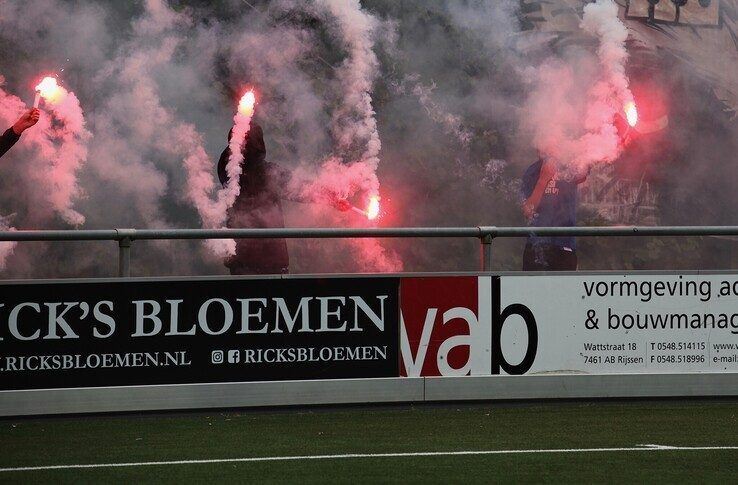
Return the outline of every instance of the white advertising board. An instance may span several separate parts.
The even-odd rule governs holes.
[[[528,308],[534,316],[538,335],[535,359],[525,374],[560,373],[608,374],[613,373],[653,373],[738,372],[738,275],[723,274],[589,275],[552,275],[500,276],[501,309],[519,304]],[[521,361],[531,343],[523,317],[513,312],[505,319],[500,336],[500,345],[506,361],[514,364]]]

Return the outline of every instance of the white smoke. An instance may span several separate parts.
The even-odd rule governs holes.
[[[15,241],[0,241],[0,271],[3,271],[6,267],[7,259],[13,252],[17,244]],[[14,231],[17,229],[11,226],[11,222],[15,215],[15,213],[7,216],[0,216],[0,231]]]
[[[0,243],[0,271],[5,270],[6,266],[7,258],[12,254],[14,250],[17,245],[17,242],[11,241],[4,241]],[[16,228],[4,226],[0,224],[0,230],[5,231],[14,231]]]
[[[437,85],[435,81],[425,84],[420,80],[420,76],[416,73],[407,75],[399,82],[392,84],[393,89],[399,94],[405,95],[410,94],[416,97],[420,105],[428,117],[436,123],[440,125],[445,133],[454,137],[464,149],[468,147],[473,135],[469,130],[464,127],[462,118],[457,114],[452,113],[435,101],[433,97],[433,92],[437,89]]]
[[[250,127],[251,119],[251,115],[245,115],[238,111],[234,116],[234,121],[232,137],[229,143],[230,155],[226,165],[226,171],[229,179],[225,187],[226,191],[224,196],[227,207],[231,207],[240,193],[239,177],[242,173],[244,160],[243,149]]]
[[[367,204],[370,198],[379,195],[380,183],[376,173],[379,166],[381,145],[372,99],[374,83],[379,74],[379,64],[375,51],[375,35],[380,23],[378,19],[362,9],[359,0],[318,0],[317,5],[328,12],[335,21],[335,27],[348,56],[336,70],[336,76],[342,91],[340,103],[333,113],[331,129],[335,144],[336,156],[330,158],[322,165],[317,183],[308,186],[314,194],[328,193],[331,197],[348,198],[358,190],[364,194],[360,204]],[[351,242],[363,266],[362,271],[399,271],[403,268],[401,258],[375,240],[358,239]],[[358,150],[359,160],[353,160],[353,153]]]
[[[625,44],[628,34],[627,29],[618,17],[618,6],[611,0],[598,0],[585,7],[581,28],[597,37],[599,42],[597,63],[593,63],[583,52],[569,53],[567,57],[550,59],[538,67],[528,69],[527,74],[533,86],[525,111],[524,122],[532,129],[534,146],[545,156],[550,157],[563,169],[573,172],[586,170],[596,163],[614,161],[622,151],[622,145],[615,123],[616,115],[622,115],[626,103],[633,101],[625,71],[625,64],[628,57]]]
[[[95,78],[95,85],[106,93],[95,111],[93,122],[96,142],[91,151],[88,178],[95,190],[94,197],[98,202],[93,208],[97,223],[109,228],[111,224],[124,227],[192,227],[193,223],[182,219],[181,210],[185,203],[194,204],[206,227],[221,227],[225,209],[216,208],[214,213],[204,194],[212,194],[214,187],[214,166],[204,147],[203,137],[193,123],[184,120],[180,110],[199,103],[203,96],[200,84],[208,84],[204,75],[217,49],[214,32],[207,30],[195,30],[192,18],[188,11],[175,12],[164,0],[146,0],[143,12],[133,23],[130,37],[116,48],[115,53],[100,69]],[[208,252],[182,251],[183,243],[161,241],[152,243],[153,248],[140,259],[151,269],[167,261],[180,273],[189,271]],[[203,63],[183,64],[183,58],[192,49]],[[128,210],[122,212],[111,206],[111,201],[124,201]],[[116,214],[115,222],[105,221],[108,214]]]
[[[147,0],[143,16],[133,23],[133,34],[129,41],[119,47],[115,56],[105,64],[94,81],[111,95],[104,97],[94,116],[95,142],[92,149],[90,168],[97,179],[102,183],[98,185],[97,198],[104,191],[129,204],[132,222],[124,223],[160,227],[170,226],[160,205],[168,189],[167,166],[154,162],[166,159],[168,164],[173,163],[176,157],[180,160],[190,154],[198,154],[198,144],[193,127],[179,121],[173,111],[164,106],[161,97],[162,90],[155,76],[166,66],[173,62],[174,53],[181,45],[181,37],[174,28],[186,26],[188,21],[184,16],[177,16],[170,12],[160,0]]]
[[[626,74],[625,67],[628,56],[625,43],[628,37],[628,30],[624,23],[618,18],[618,5],[612,0],[598,0],[594,3],[590,3],[584,7],[584,14],[581,26],[585,31],[598,37],[600,42],[598,53],[601,64],[605,72],[604,77],[610,88],[621,104],[616,108],[622,108],[625,103],[633,101],[633,96],[629,88],[629,80]]]
[[[171,88],[161,79],[176,61],[177,54],[186,47],[188,33],[193,21],[186,13],[174,12],[161,0],[146,0],[144,13],[134,24],[134,34],[128,43],[122,45],[117,56],[107,64],[98,76],[97,83],[109,85],[114,93],[98,113],[96,129],[104,140],[93,162],[99,176],[113,183],[122,196],[131,200],[146,225],[170,226],[161,204],[170,182],[187,181],[183,197],[195,205],[206,227],[220,227],[224,220],[225,204],[213,205],[206,197],[215,190],[214,166],[205,149],[202,136],[193,124],[183,121],[174,107],[168,105],[163,99]],[[105,149],[115,145],[116,138],[130,138],[134,142],[117,153]],[[162,160],[157,165],[152,164],[151,160]],[[181,162],[186,170],[181,170]]]
[[[379,73],[379,65],[374,49],[374,33],[379,23],[376,18],[362,10],[359,0],[318,0],[317,4],[326,10],[334,18],[343,46],[348,52],[347,58],[336,70],[336,76],[342,89],[342,98],[338,107],[332,115],[332,131],[336,146],[337,153],[344,158],[351,155],[354,150],[360,150],[359,161],[347,160],[351,162],[364,164],[375,173],[369,180],[362,180],[362,189],[372,195],[379,193],[379,183],[376,173],[380,161],[379,156],[381,145],[372,100],[373,84]]]
[[[229,144],[230,153],[226,166],[226,171],[228,178],[226,186],[217,192],[216,200],[212,203],[204,202],[203,197],[206,193],[199,194],[198,205],[205,228],[225,228],[228,209],[232,207],[240,192],[240,177],[242,173],[244,160],[243,149],[251,125],[252,111],[245,113],[239,109],[234,116],[232,134]],[[236,243],[233,239],[206,240],[206,246],[217,256],[223,258],[234,255],[236,251]],[[206,212],[207,216],[203,217],[203,212],[200,208],[204,205],[208,205]],[[210,166],[210,173],[214,172]]]

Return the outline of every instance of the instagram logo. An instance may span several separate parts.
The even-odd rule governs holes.
[[[222,364],[224,361],[224,352],[221,350],[213,350],[211,354],[211,360],[213,364]]]

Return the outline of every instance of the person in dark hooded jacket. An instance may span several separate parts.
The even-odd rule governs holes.
[[[242,171],[239,180],[240,192],[233,206],[228,211],[227,228],[285,228],[281,200],[286,199],[298,202],[328,202],[336,209],[343,212],[350,210],[352,204],[334,194],[323,194],[322,199],[315,200],[296,194],[289,190],[292,174],[275,163],[266,161],[266,150],[262,127],[253,121],[242,149],[243,158]],[[289,269],[289,257],[285,239],[238,239],[236,243],[236,254],[226,260],[225,264],[233,275],[246,274],[274,274],[287,273]],[[220,157],[217,169],[220,182],[224,186],[228,183],[227,164],[231,154],[230,147],[226,147]],[[232,129],[228,137],[229,143],[232,136]]]
[[[240,191],[239,195],[228,213],[227,224],[228,228],[284,228],[284,219],[281,202],[285,195],[291,174],[278,165],[266,161],[266,149],[261,126],[252,122],[247,138],[242,150],[243,156],[242,172],[239,179]],[[226,260],[225,264],[232,274],[273,274],[288,273],[289,258],[285,239],[238,239],[236,243],[236,254]],[[225,185],[228,181],[226,166],[231,153],[230,146],[222,152],[218,165],[218,174],[221,184]],[[229,142],[232,135],[232,131],[229,135]]]
[[[36,108],[32,108],[21,116],[14,125],[6,130],[0,137],[0,158],[19,140],[21,135],[24,131],[37,123],[41,112]]]

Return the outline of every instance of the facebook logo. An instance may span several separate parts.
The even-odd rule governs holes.
[[[237,350],[229,350],[227,354],[227,359],[228,363],[233,363],[231,364],[239,363],[240,361],[240,352]]]

